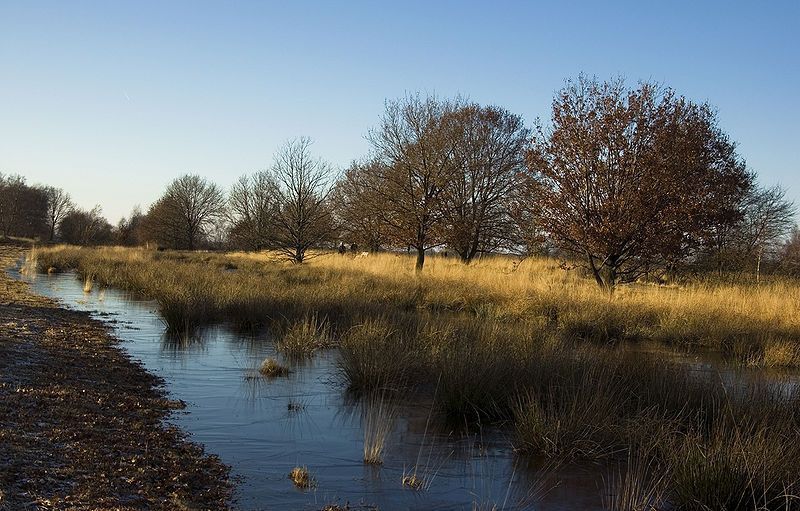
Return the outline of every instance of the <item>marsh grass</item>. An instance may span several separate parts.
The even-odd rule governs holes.
[[[258,371],[261,375],[270,378],[286,376],[290,373],[288,367],[281,365],[275,358],[267,357],[260,365]]]
[[[790,440],[780,424],[775,425],[778,431],[772,431],[773,426],[749,424],[736,426],[723,421],[707,433],[692,429],[676,441],[671,459],[674,465],[671,481],[674,502],[682,509],[796,509],[798,505],[796,494],[798,489],[798,470],[796,439]],[[791,435],[797,435],[796,429]]]
[[[92,274],[87,274],[84,279],[83,292],[87,294],[92,292],[92,291],[94,284],[94,280]]]
[[[679,509],[794,509],[800,468],[800,404],[797,397],[743,380],[729,383],[713,372],[671,360],[663,353],[648,353],[627,349],[649,340],[683,352],[712,350],[743,366],[773,368],[796,367],[800,362],[800,283],[788,279],[756,285],[697,281],[669,287],[640,284],[621,287],[612,298],[596,289],[595,284],[547,259],[528,259],[521,263],[503,257],[487,258],[466,267],[452,260],[432,257],[423,274],[416,276],[409,258],[385,253],[361,260],[322,254],[305,265],[284,265],[267,254],[211,254],[152,252],[139,249],[52,247],[38,251],[38,268],[56,267],[94,275],[95,283],[123,288],[156,299],[168,330],[186,332],[214,321],[251,328],[271,327],[283,356],[305,358],[327,345],[338,345],[340,378],[352,393],[366,397],[377,390],[392,398],[426,399],[434,403],[430,414],[458,423],[498,422],[512,424],[517,452],[559,460],[585,459],[621,462],[632,466],[613,482],[617,507],[641,505],[654,497],[650,467],[669,467],[666,499]],[[402,485],[421,490],[431,485],[437,470],[430,445],[425,461],[422,446],[416,464],[403,474]]]
[[[286,356],[293,359],[298,359],[309,358],[318,350],[332,346],[330,328],[326,320],[321,318],[316,314],[311,314],[292,324],[280,338],[277,343],[277,348]]]
[[[414,386],[413,373],[421,371],[417,365],[421,360],[417,355],[424,340],[417,333],[414,319],[408,316],[391,319],[383,316],[378,318],[368,319],[350,328],[341,338],[339,366],[342,378],[353,393],[364,393],[386,391],[403,392]]]
[[[629,452],[626,463],[604,480],[603,506],[606,511],[657,511],[667,508],[668,483],[670,474],[669,467],[660,466],[655,463],[650,453],[637,453]]]
[[[285,265],[270,254],[159,252],[141,249],[56,247],[38,248],[35,263],[40,268],[76,269],[80,274],[93,274],[96,282],[129,290],[158,300],[169,324],[177,323],[177,331],[216,321],[227,321],[252,330],[287,320],[291,323],[312,314],[327,320],[334,335],[366,318],[406,311],[464,315],[488,322],[540,322],[565,339],[603,344],[648,338],[688,349],[720,349],[734,337],[753,344],[765,336],[794,343],[800,336],[800,284],[794,280],[776,280],[760,284],[699,281],[669,287],[644,284],[623,285],[611,300],[590,280],[560,268],[557,261],[546,259],[527,259],[521,262],[507,257],[488,257],[466,267],[452,259],[432,258],[424,273],[418,276],[413,273],[413,261],[404,255],[378,254],[359,260],[324,253],[303,265]]]
[[[36,247],[32,247],[27,253],[19,270],[21,274],[34,278],[40,267],[40,264],[38,260],[38,250]]]
[[[362,404],[362,417],[361,421],[364,434],[364,463],[378,465],[383,463],[383,455],[386,447],[386,443],[392,432],[397,411],[391,397],[387,392],[375,391],[364,398]]]

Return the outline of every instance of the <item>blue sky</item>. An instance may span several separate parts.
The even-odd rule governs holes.
[[[113,223],[138,203],[146,208],[175,176],[194,171],[228,187],[239,175],[268,167],[275,149],[292,136],[312,136],[315,153],[342,168],[369,149],[363,135],[377,122],[386,100],[412,91],[433,92],[443,97],[461,94],[479,102],[501,105],[531,121],[549,116],[551,97],[567,78],[582,72],[603,78],[623,75],[633,82],[643,78],[660,81],[692,99],[717,106],[721,125],[739,145],[739,151],[765,184],[781,183],[800,204],[800,2],[585,2],[304,2],[144,2],[15,2],[0,0],[0,172],[23,174],[30,182],[52,184],[67,189],[82,207],[100,204]]]

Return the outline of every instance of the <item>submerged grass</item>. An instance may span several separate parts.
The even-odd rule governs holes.
[[[270,378],[274,378],[289,375],[289,369],[281,364],[274,358],[268,357],[259,365],[259,373],[264,376]]]

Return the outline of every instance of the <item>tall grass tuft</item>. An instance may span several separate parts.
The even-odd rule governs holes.
[[[91,292],[93,288],[94,284],[94,280],[93,275],[89,274],[87,275],[86,275],[84,279],[83,292],[87,294]]]
[[[291,325],[288,329],[280,338],[277,343],[277,347],[285,356],[295,359],[300,359],[310,357],[317,350],[331,346],[331,335],[329,326],[326,320],[322,319],[316,314],[311,314],[298,321]]]
[[[392,431],[396,414],[396,408],[390,395],[385,392],[376,391],[369,394],[364,398],[362,406],[362,426],[364,433],[364,464],[383,464],[383,456],[387,441]]]
[[[668,508],[667,504],[669,473],[669,467],[655,465],[650,453],[645,452],[633,454],[629,452],[625,465],[609,478],[605,480],[603,499],[603,506],[606,511],[657,511]]]
[[[351,391],[358,393],[374,391],[402,391],[413,385],[412,371],[416,370],[421,360],[418,356],[419,337],[409,332],[401,332],[403,328],[410,329],[409,324],[393,326],[388,318],[384,317],[367,320],[350,328],[343,336],[340,345],[340,354],[339,365],[342,377]]]
[[[289,375],[289,369],[281,364],[276,360],[274,358],[268,357],[260,365],[258,370],[261,375],[270,378],[274,378]]]

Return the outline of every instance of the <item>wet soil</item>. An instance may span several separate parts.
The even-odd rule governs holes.
[[[88,313],[64,309],[52,300],[32,294],[27,284],[11,278],[5,271],[24,255],[24,246],[0,245],[0,511],[17,510],[171,509],[198,510],[230,509],[232,489],[228,467],[215,456],[205,453],[201,445],[191,442],[183,431],[168,423],[169,417],[184,406],[181,402],[169,400],[160,377],[154,376],[126,354],[104,324],[89,317]]]

